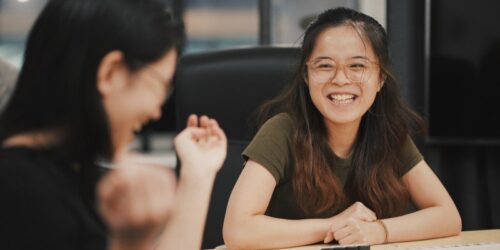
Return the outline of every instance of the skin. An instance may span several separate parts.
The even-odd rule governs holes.
[[[318,219],[289,220],[270,217],[265,214],[277,182],[267,169],[251,159],[246,164],[231,194],[224,223],[223,236],[228,249],[263,249],[291,247],[316,243],[320,241],[329,242],[335,239],[341,244],[352,244],[356,243],[379,244],[384,242],[386,235],[383,227],[376,219],[375,213],[360,202],[356,202],[344,211],[330,218]],[[330,136],[329,143],[334,153],[341,157],[346,157],[354,143],[362,116],[366,113],[383,85],[383,79],[380,75],[380,70],[377,66],[371,68],[370,76],[361,83],[353,83],[346,76],[343,70],[339,70],[330,82],[315,82],[310,71],[306,80],[313,103],[322,115]],[[444,187],[425,161],[421,161],[402,177],[402,181],[409,191],[411,199],[418,208],[417,212],[383,220],[388,230],[388,242],[407,241],[456,235],[461,231],[461,220],[455,205]],[[326,28],[318,37],[315,46],[309,59],[320,57],[330,57],[341,65],[351,57],[364,57],[374,62],[378,62],[369,42],[365,41],[349,26]],[[328,97],[332,94],[352,94],[356,96],[354,101],[346,103],[336,103]]]

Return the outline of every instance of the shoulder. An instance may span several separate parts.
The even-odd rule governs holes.
[[[266,131],[270,130],[274,132],[287,132],[291,131],[293,123],[293,120],[289,114],[285,113],[280,113],[272,117],[263,124],[259,131]]]
[[[402,176],[415,166],[424,159],[423,155],[421,154],[419,150],[410,136],[407,136],[406,140],[401,149],[400,154],[400,161],[402,165],[402,172],[400,176]]]
[[[243,153],[243,157],[245,161],[250,159],[258,163],[271,172],[277,183],[284,178],[291,163],[290,155],[291,157],[292,130],[293,120],[287,113],[280,113],[264,123]]]
[[[291,117],[286,113],[281,113],[274,116],[265,122],[251,141],[250,145],[255,144],[260,146],[267,145],[275,147],[277,146],[280,147],[285,146],[289,144],[291,140],[293,125],[293,121]]]

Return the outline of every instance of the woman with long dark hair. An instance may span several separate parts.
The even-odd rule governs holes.
[[[36,21],[28,38],[23,65],[14,92],[0,119],[0,227],[3,249],[151,249],[155,246],[162,249],[199,249],[213,181],[226,155],[226,138],[216,121],[207,117],[189,116],[188,127],[175,138],[174,143],[182,166],[179,182],[176,187],[173,172],[147,163],[144,157],[129,153],[127,148],[137,130],[145,123],[160,117],[162,105],[170,89],[178,55],[184,40],[183,26],[173,18],[161,3],[155,0],[50,0]],[[107,163],[114,168],[101,178],[101,163]]]
[[[422,119],[406,105],[400,96],[398,86],[391,72],[385,31],[381,25],[371,17],[350,9],[338,8],[325,11],[307,28],[302,43],[300,64],[291,85],[281,95],[264,106],[261,113],[266,121],[243,154],[246,164],[231,194],[224,224],[224,239],[229,249],[259,249],[288,247],[335,240],[341,244],[365,243],[374,244],[430,238],[459,234],[461,227],[460,216],[451,198],[439,180],[424,160],[410,137],[413,130],[419,128]],[[405,214],[410,199],[419,211]]]

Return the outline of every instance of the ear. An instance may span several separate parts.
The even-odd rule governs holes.
[[[386,74],[382,73],[381,73],[379,78],[380,80],[377,92],[379,92],[381,90],[385,83],[387,76]]]
[[[303,79],[307,86],[309,86],[308,79],[308,72],[306,67],[303,71],[302,75]]]
[[[123,52],[115,50],[106,54],[102,59],[99,65],[97,72],[97,86],[98,90],[102,96],[106,96],[112,93],[116,90],[122,88],[125,84],[126,77],[128,73],[127,68],[123,61],[124,57]]]

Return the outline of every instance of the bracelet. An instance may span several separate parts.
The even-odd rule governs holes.
[[[388,243],[388,241],[389,235],[387,227],[383,221],[381,220],[376,220],[375,222],[379,223],[383,228],[385,234],[385,238],[384,239],[383,244]]]

